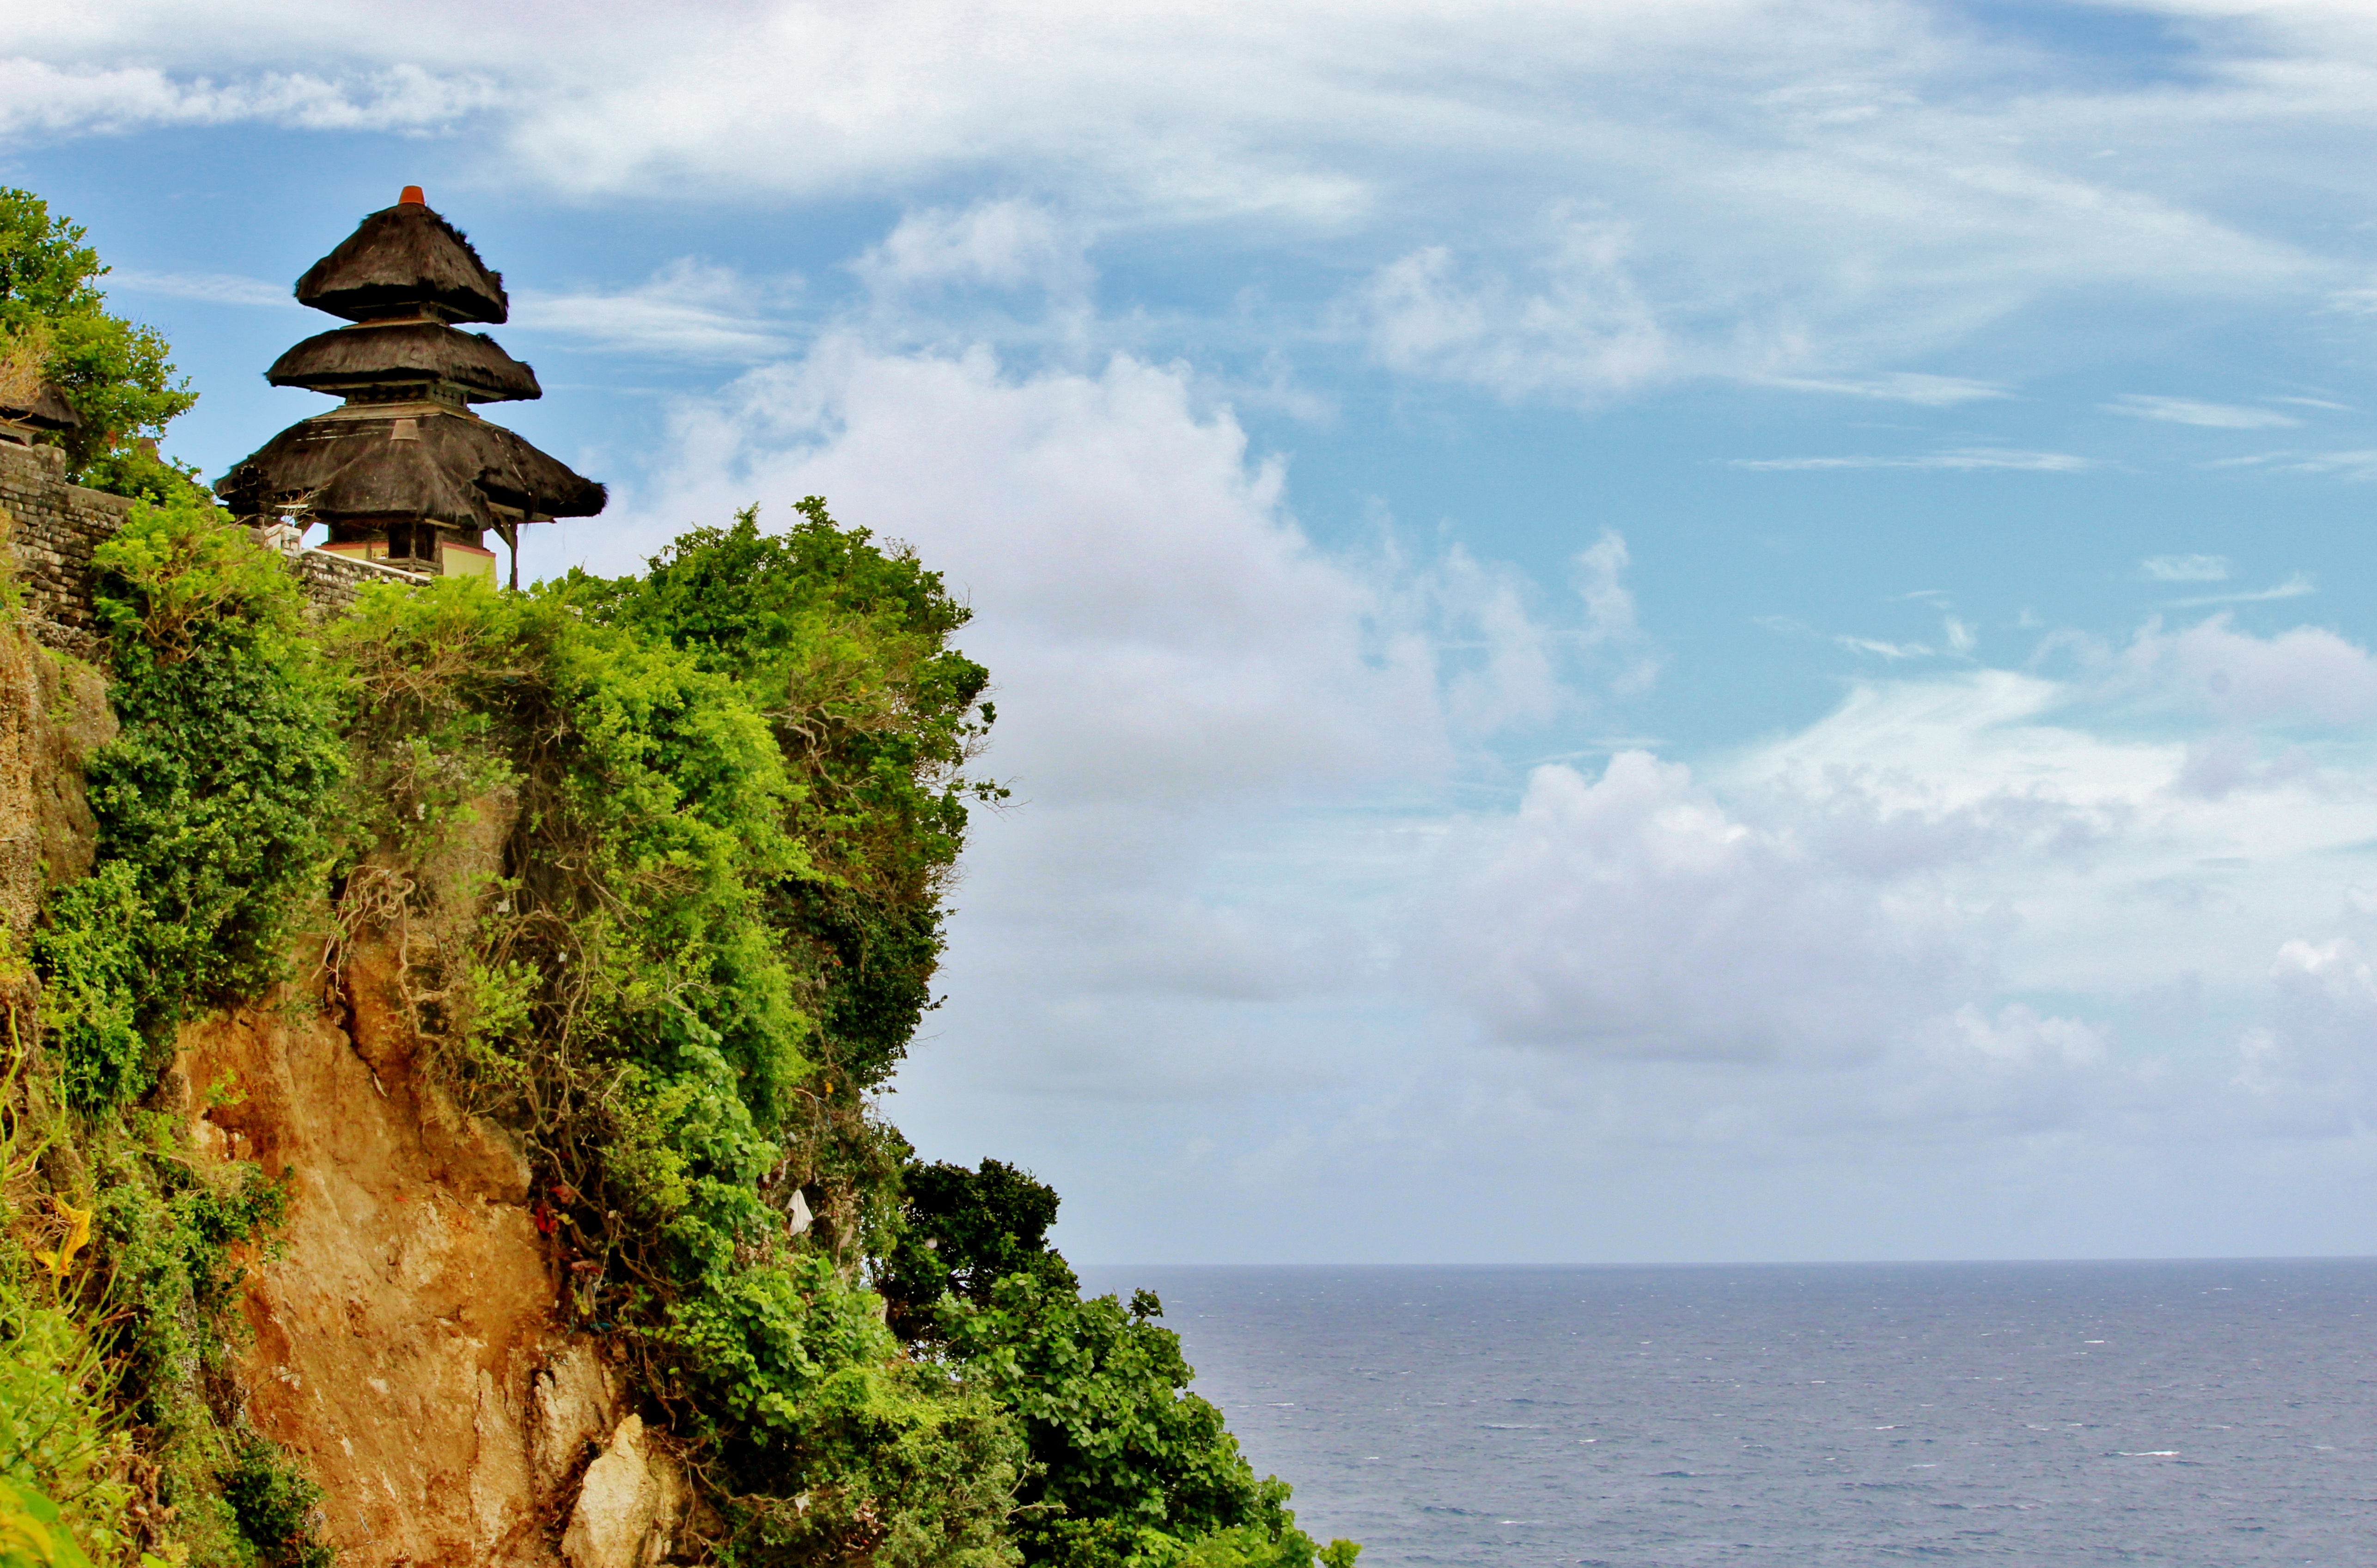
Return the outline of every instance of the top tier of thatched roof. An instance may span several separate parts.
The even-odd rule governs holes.
[[[352,321],[417,313],[434,315],[448,321],[502,323],[508,318],[508,301],[500,275],[486,267],[464,236],[424,203],[419,187],[407,187],[398,204],[367,216],[351,236],[307,271],[296,283],[298,302]]]

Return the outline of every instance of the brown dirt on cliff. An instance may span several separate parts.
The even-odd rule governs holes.
[[[242,1306],[255,1336],[240,1359],[249,1419],[259,1431],[303,1455],[324,1489],[328,1534],[344,1568],[405,1564],[550,1564],[587,1456],[621,1421],[616,1382],[588,1342],[555,1324],[549,1250],[532,1220],[529,1169],[503,1130],[465,1113],[414,1069],[408,1031],[390,1005],[394,958],[384,942],[353,951],[345,978],[353,1006],[347,1019],[258,1008],[186,1027],[179,1063],[197,1150],[254,1160],[290,1182],[292,1209],[277,1254],[252,1268]]]

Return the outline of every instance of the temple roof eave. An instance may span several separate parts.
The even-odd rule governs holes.
[[[433,404],[405,409],[340,410],[293,426],[230,469],[215,489],[240,514],[258,517],[295,506],[324,519],[405,516],[474,529],[513,520],[595,516],[605,505],[607,492],[504,428]]]
[[[437,321],[412,320],[388,324],[369,323],[331,330],[303,340],[283,353],[265,374],[269,384],[336,393],[351,388],[434,380],[452,383],[473,401],[533,400],[543,396],[532,368],[512,357],[484,334],[467,334]]]

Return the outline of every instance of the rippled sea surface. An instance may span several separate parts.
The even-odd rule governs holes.
[[[1117,1268],[1082,1271],[1091,1290],[1155,1289],[1199,1372],[1198,1390],[1224,1407],[1256,1467],[1294,1481],[1300,1521],[1316,1536],[1362,1539],[1364,1568],[1414,1564],[1523,1565],[1863,1564],[1907,1561],[2072,1564],[2377,1564],[2377,1260],[1613,1268]]]

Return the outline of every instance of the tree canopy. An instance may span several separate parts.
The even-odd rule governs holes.
[[[161,502],[188,491],[195,472],[157,457],[153,447],[167,423],[195,404],[196,396],[170,361],[170,345],[159,330],[110,313],[98,280],[109,272],[81,226],[53,213],[45,200],[21,188],[0,187],[0,366],[54,384],[82,422],[61,435],[71,481]]]

